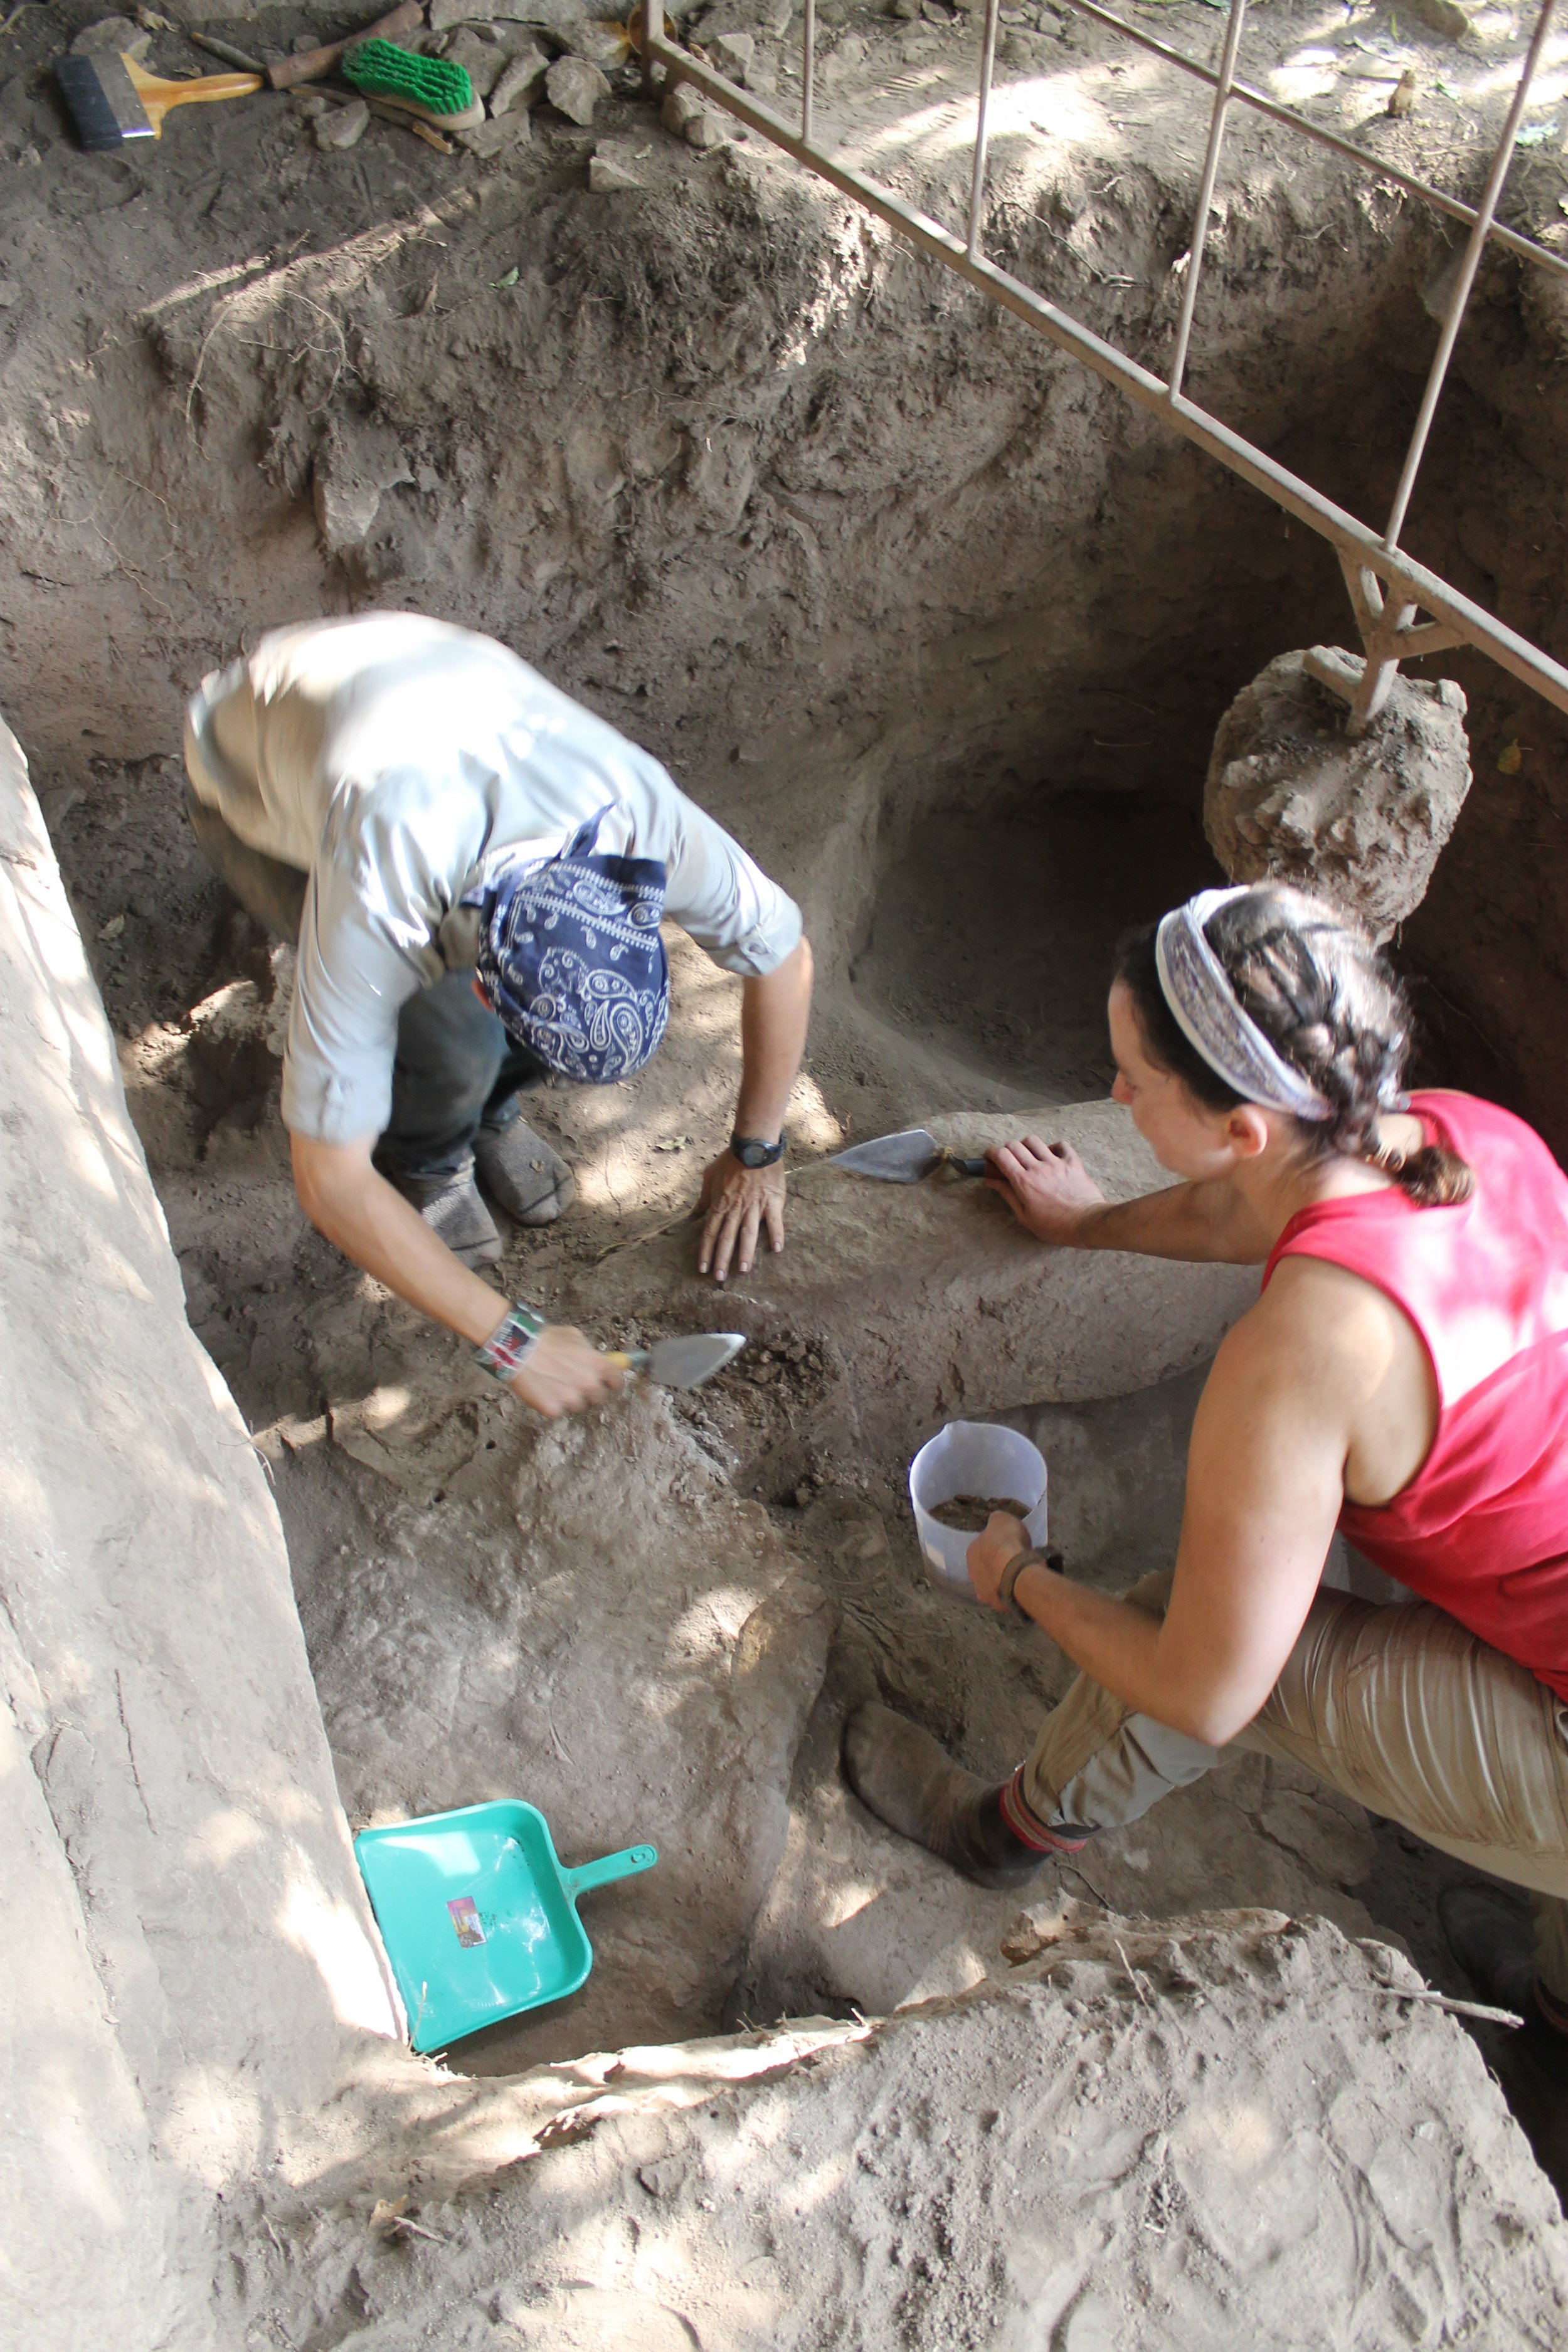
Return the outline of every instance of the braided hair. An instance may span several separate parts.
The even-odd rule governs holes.
[[[1281,884],[1265,883],[1215,910],[1204,932],[1241,1006],[1285,1061],[1310,1081],[1332,1107],[1332,1118],[1319,1123],[1295,1121],[1304,1147],[1313,1160],[1344,1155],[1382,1168],[1420,1206],[1454,1205],[1471,1197],[1475,1176],[1466,1162],[1442,1145],[1426,1145],[1399,1160],[1378,1141],[1379,1115],[1404,1108],[1403,1076],[1413,1042],[1411,1010],[1398,980],[1365,930],[1329,903]],[[1115,975],[1131,997],[1144,1047],[1156,1066],[1170,1072],[1206,1108],[1227,1111],[1246,1100],[1200,1056],[1174,1019],[1160,984],[1155,956],[1156,925],[1127,933],[1118,946]]]

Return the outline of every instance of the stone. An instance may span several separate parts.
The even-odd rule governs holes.
[[[80,30],[70,42],[68,54],[78,57],[120,54],[128,56],[139,63],[145,59],[151,47],[152,34],[126,17],[112,16],[96,21]]]
[[[918,20],[921,15],[921,0],[889,0],[888,14],[894,18],[907,22]]]
[[[1410,13],[1419,21],[1449,40],[1458,41],[1471,30],[1471,20],[1466,9],[1457,4],[1457,0],[1410,0]]]
[[[726,143],[735,133],[727,123],[715,115],[705,111],[700,111],[686,123],[683,134],[687,143],[700,152],[710,152]]]
[[[710,52],[721,71],[743,87],[754,64],[756,45],[753,37],[745,33],[724,33],[716,37],[710,44]]]
[[[313,132],[318,148],[329,152],[344,152],[355,146],[363,136],[370,121],[369,107],[363,99],[356,99],[344,105],[331,108],[313,119]]]
[[[526,109],[533,103],[542,89],[550,62],[544,52],[531,39],[526,47],[510,58],[487,100],[492,117],[501,117],[510,110]]]
[[[294,112],[308,120],[323,115],[332,110],[333,101],[323,93],[312,89],[300,89],[289,92],[289,106]]]
[[[449,37],[440,51],[445,60],[467,70],[478,98],[488,99],[508,68],[507,53],[497,42],[471,26],[462,26]]]
[[[586,60],[568,55],[557,59],[545,75],[545,90],[550,103],[569,120],[585,128],[592,123],[596,104],[610,94],[610,85],[600,68]]]
[[[661,107],[660,121],[663,127],[675,137],[684,137],[689,123],[698,118],[703,110],[701,99],[689,84],[679,83],[666,97]]]
[[[605,70],[614,69],[626,61],[629,52],[626,38],[617,25],[587,20],[571,30],[563,36],[566,52]]]
[[[376,520],[383,492],[412,478],[395,434],[367,423],[352,424],[340,420],[315,455],[312,464],[312,498],[322,541],[329,553],[341,556],[361,546]]]
[[[618,193],[638,189],[644,184],[635,174],[612,157],[595,154],[588,162],[588,184],[591,191],[598,193]]]
[[[1463,692],[1455,682],[1398,678],[1384,713],[1358,740],[1345,734],[1346,703],[1310,672],[1309,660],[1354,677],[1357,665],[1339,649],[1322,647],[1278,656],[1236,699],[1220,721],[1205,789],[1205,830],[1221,866],[1234,883],[1275,879],[1321,893],[1358,917],[1381,942],[1421,903],[1440,852],[1451,835],[1471,781]]]
[[[516,108],[500,119],[488,121],[468,130],[453,133],[456,142],[468,152],[488,161],[531,142],[531,119],[526,108]]]

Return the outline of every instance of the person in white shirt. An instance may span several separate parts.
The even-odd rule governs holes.
[[[500,1237],[475,1181],[521,1223],[548,1223],[570,1202],[570,1170],[519,1115],[518,1092],[552,1074],[607,1084],[640,1069],[662,1040],[669,999],[660,917],[678,922],[721,967],[742,977],[742,1071],[731,1145],[705,1171],[700,1270],[748,1272],[763,1231],[776,1251],[784,1241],[783,1119],[807,1032],[813,966],[797,907],[655,761],[491,640],[414,614],[381,614],[304,624],[268,634],[250,656],[206,677],[188,707],[184,745],[192,822],[206,856],[256,918],[299,945],[281,1097],[301,1204],[318,1228],[366,1272],[477,1346],[482,1360],[542,1413],[577,1410],[619,1385],[619,1374],[584,1338],[514,1306],[497,1327],[496,1294],[476,1270],[500,1256]]]

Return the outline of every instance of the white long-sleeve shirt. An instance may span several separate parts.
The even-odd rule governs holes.
[[[382,1133],[389,1118],[398,1012],[411,995],[464,960],[456,909],[501,853],[555,856],[584,822],[605,811],[595,853],[661,860],[668,872],[667,912],[726,971],[762,976],[782,964],[802,936],[799,909],[713,819],[681,793],[659,763],[493,641],[418,614],[385,614],[314,622],[269,633],[248,657],[206,677],[187,708],[184,757],[194,790],[247,845],[309,874],[283,1082],[282,1115],[290,1130],[334,1145]]]

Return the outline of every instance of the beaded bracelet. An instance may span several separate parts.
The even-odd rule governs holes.
[[[529,1307],[516,1303],[510,1306],[498,1328],[474,1350],[478,1362],[500,1381],[507,1384],[530,1356],[546,1327],[546,1318]]]

